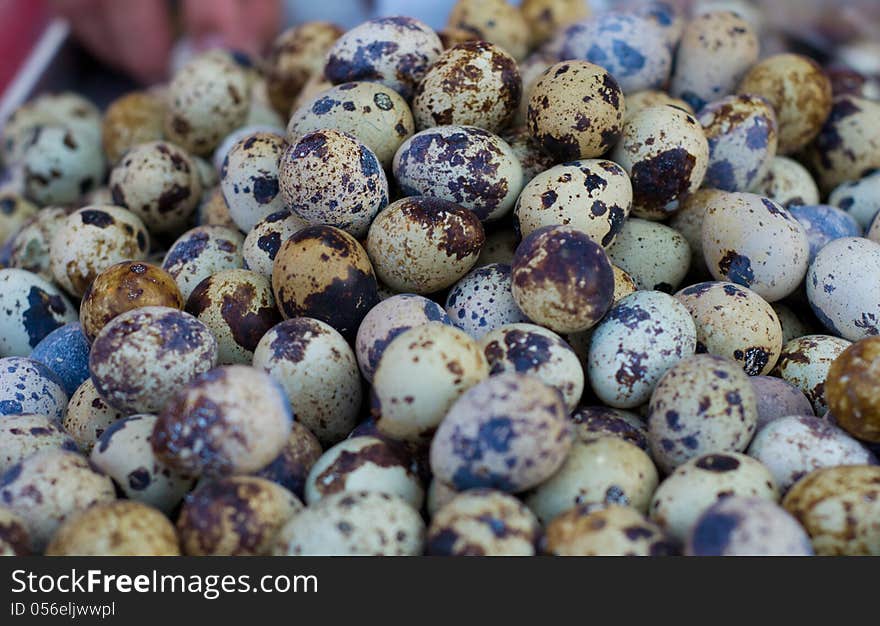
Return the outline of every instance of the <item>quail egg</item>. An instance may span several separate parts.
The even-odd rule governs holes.
[[[304,426],[299,422],[293,422],[291,433],[283,449],[275,459],[258,471],[253,475],[277,483],[288,490],[302,500],[304,497],[305,485],[309,472],[322,454],[321,444],[315,436]]]
[[[842,183],[832,191],[828,197],[828,204],[838,207],[854,217],[863,230],[868,230],[880,210],[880,172],[873,172],[856,181]],[[818,204],[818,194],[814,202],[804,202],[800,204]]]
[[[271,278],[274,259],[283,242],[298,231],[305,227],[309,224],[285,208],[267,216],[255,225],[245,238],[242,248],[245,268]]]
[[[557,556],[669,556],[678,554],[677,544],[666,535],[664,531],[634,508],[615,504],[604,505],[584,504],[559,515],[547,525],[545,552]]]
[[[591,14],[590,4],[585,0],[524,0],[520,4],[520,10],[529,28],[530,46],[535,47],[544,43],[565,26],[586,18]]]
[[[569,415],[575,429],[576,438],[581,441],[587,442],[606,437],[615,437],[637,446],[647,453],[649,452],[648,435],[645,423],[637,414],[628,411],[601,406],[582,406]]]
[[[690,246],[687,240],[682,234],[667,225],[636,218],[631,218],[625,221],[614,243],[608,250],[608,259],[630,276],[638,289],[658,290],[668,294],[674,292],[684,279],[690,266],[692,256]]]
[[[73,203],[81,196],[100,184],[105,174],[106,165],[99,138],[80,129],[63,126],[40,126],[35,128],[25,144],[22,158],[25,195],[37,204],[44,205]]]
[[[65,430],[75,441],[81,451],[88,454],[103,431],[115,421],[124,417],[124,413],[118,411],[110,406],[99,396],[90,377],[73,393],[68,404],[62,423]]]
[[[285,208],[283,199],[279,192],[279,161],[286,147],[286,141],[276,134],[263,132],[249,135],[241,139],[233,145],[225,157],[220,173],[220,185],[230,216],[241,231],[249,233],[258,222],[269,215]]]
[[[508,144],[519,160],[523,171],[522,183],[525,185],[542,172],[555,165],[555,159],[541,149],[540,145],[533,139],[525,126],[518,126],[504,132],[501,136]]]
[[[48,207],[41,210],[35,215],[27,220],[16,233],[11,236],[8,245],[8,266],[31,271],[50,281],[54,279],[51,268],[50,253],[50,247],[53,237],[64,223],[68,214],[67,210],[57,207]]]
[[[777,155],[770,162],[767,172],[761,179],[757,180],[749,191],[768,198],[785,207],[800,205],[818,204],[820,199],[818,188],[809,171],[797,161],[786,157]],[[833,200],[830,204],[836,204]]]
[[[449,15],[446,27],[471,33],[479,39],[490,42],[504,49],[516,59],[522,59],[527,54],[530,38],[530,28],[523,13],[515,6],[505,0],[457,0]]]
[[[59,424],[54,416],[35,414],[25,414],[21,415],[4,415],[0,421],[0,475],[30,455],[47,448],[67,450],[77,452],[78,448],[76,443],[72,438]]]
[[[702,225],[705,215],[706,208],[713,195],[724,193],[718,190],[702,188],[689,195],[680,203],[680,207],[669,222],[670,226],[686,239],[691,251],[691,275],[695,278],[710,277],[702,249]]]
[[[452,324],[463,330],[478,340],[488,333],[504,325],[529,321],[516,303],[511,292],[511,267],[503,263],[495,263],[476,268],[451,287],[446,300],[446,311]]]
[[[825,392],[828,405],[838,425],[858,439],[870,442],[880,442],[880,388],[877,384],[877,369],[880,364],[880,337],[870,337],[861,340],[848,347],[834,360],[829,369],[825,385]]]
[[[695,112],[689,104],[683,100],[670,96],[667,92],[659,90],[646,90],[633,93],[628,93],[626,97],[626,110],[624,120],[626,124],[633,116],[642,110],[651,107],[655,107],[667,105],[671,105],[681,109],[691,115],[695,115]]]
[[[89,358],[89,343],[83,332],[82,327],[79,323],[72,322],[54,330],[41,340],[30,354],[30,358],[42,363],[56,374],[61,381],[68,396],[72,395],[76,390],[89,376],[88,362]]]
[[[164,135],[164,121],[166,105],[162,98],[148,91],[132,91],[111,102],[104,114],[101,128],[102,146],[110,164],[116,164],[127,150],[141,144],[161,140]]]
[[[860,237],[862,233],[862,228],[852,216],[837,207],[826,205],[817,204],[815,205],[791,206],[788,210],[803,227],[807,234],[810,251],[810,262],[814,260],[819,251],[832,240],[847,237]]]
[[[49,367],[38,361],[23,357],[0,357],[0,417],[7,415],[35,414],[46,415],[60,423],[68,401],[68,395],[64,388],[63,382]]]
[[[51,283],[37,275],[26,270],[10,268],[0,270],[0,356],[26,356],[49,333],[65,324],[76,320],[76,312],[67,297]]]
[[[244,238],[240,232],[226,227],[214,225],[205,225],[193,228],[182,235],[173,243],[162,261],[162,269],[172,276],[176,283],[184,300],[188,299],[195,287],[204,279],[220,270],[241,268],[244,262],[241,250]]]
[[[757,427],[758,431],[768,423],[779,418],[794,415],[813,415],[813,407],[801,390],[783,379],[771,376],[752,376],[750,380],[756,395],[758,416]]]
[[[795,386],[805,395],[812,405],[816,415],[823,415],[829,409],[825,399],[825,385],[829,369],[833,361],[850,345],[850,341],[827,335],[807,335],[792,340],[784,345],[774,374]]]

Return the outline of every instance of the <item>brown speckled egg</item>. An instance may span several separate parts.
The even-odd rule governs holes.
[[[166,556],[180,556],[177,534],[173,525],[161,512],[143,503],[119,500],[115,502],[99,503],[65,521],[54,535],[46,550],[46,556],[81,556],[104,557],[143,556],[151,557]]]
[[[731,93],[749,68],[758,60],[759,52],[758,36],[753,27],[736,13],[725,11],[709,11],[695,17],[686,25],[677,51],[670,87],[670,95],[685,100],[697,111],[707,103]]]
[[[806,232],[801,224],[785,209],[771,200],[751,193],[722,193],[714,195],[708,200],[702,228],[702,248],[710,272],[717,280],[728,281],[747,287],[769,302],[779,300],[792,293],[803,281],[809,262],[809,245]]]
[[[797,54],[786,53],[770,56],[753,65],[742,79],[737,90],[741,93],[763,96],[775,110],[779,125],[779,154],[791,154],[806,146],[818,133],[830,113],[832,104],[832,92],[830,80],[817,63],[810,58]]]
[[[492,43],[507,51],[516,59],[522,59],[527,54],[530,41],[529,26],[524,16],[518,8],[505,0],[457,0],[450,13],[447,23],[448,28],[466,31],[474,34],[478,38]]]
[[[285,392],[296,414],[297,420],[303,424],[325,445],[333,445],[345,437],[356,425],[362,398],[361,384],[355,354],[342,335],[327,324],[315,319],[301,317],[287,320],[275,326],[262,337],[254,353],[253,366],[264,371],[277,381]]]
[[[78,198],[100,184],[105,175],[106,165],[99,137],[81,128],[48,125],[37,127],[27,136],[22,161],[25,195],[34,202],[44,206],[52,204],[68,204],[76,202]]]
[[[455,401],[468,389],[488,376],[489,370],[488,364],[477,342],[461,330],[440,322],[431,322],[410,329],[394,338],[385,350],[376,368],[373,380],[373,414],[376,418],[379,431],[390,437],[414,441],[429,438]]]
[[[302,500],[304,497],[305,485],[309,472],[323,452],[319,441],[309,430],[299,422],[293,422],[291,433],[283,449],[275,459],[258,471],[254,475],[274,482],[287,489]]]
[[[168,307],[150,306],[128,311],[119,315],[105,325],[93,342],[89,357],[89,367],[95,387],[102,398],[113,407],[129,413],[155,413],[163,407],[169,398],[196,376],[213,368],[217,359],[217,342],[207,327],[189,314]]]
[[[7,508],[0,507],[0,556],[27,556],[30,552],[29,548],[30,542],[26,522],[20,517]]]
[[[679,553],[676,543],[668,538],[664,531],[634,508],[615,504],[604,506],[585,504],[569,510],[555,518],[547,527],[545,549],[548,554],[558,556],[671,556]]]
[[[282,319],[276,307],[270,280],[261,274],[242,269],[231,269],[218,272],[206,278],[195,288],[187,301],[186,310],[209,328],[218,342],[218,363],[222,365],[235,363],[250,364],[253,358],[253,352],[263,335]]]
[[[828,406],[839,426],[857,438],[865,441],[880,442],[880,389],[878,371],[880,367],[880,337],[868,337],[857,342],[846,349],[835,359],[829,370],[825,385],[825,393]]]
[[[108,107],[102,120],[102,145],[110,165],[116,164],[126,151],[137,145],[162,139],[164,134],[164,121],[166,105],[162,98],[148,91],[134,91],[117,98]]]
[[[283,117],[288,116],[292,110],[293,103],[311,77],[321,75],[326,54],[343,31],[339,26],[326,21],[311,21],[299,24],[284,31],[274,40],[268,58],[266,77],[267,94],[273,108]]]
[[[242,138],[231,147],[224,160],[220,172],[220,186],[232,219],[242,232],[250,232],[257,223],[267,216],[285,208],[283,199],[279,191],[279,161],[287,145],[284,139],[276,134],[268,132],[258,132]]]
[[[756,182],[749,191],[766,197],[785,207],[803,205],[815,205],[820,203],[819,190],[809,171],[797,161],[783,156],[776,156],[770,163],[769,168],[764,177]],[[829,203],[838,207],[838,203],[831,198]]]
[[[142,221],[133,213],[123,208],[108,205],[96,206],[84,208],[72,213],[57,231],[50,245],[50,256],[51,268],[56,281],[71,294],[81,298],[88,286],[98,274],[114,264],[127,259],[140,260],[146,257],[149,246],[149,235]]]
[[[510,146],[501,138],[487,131],[471,126],[439,126],[422,131],[407,139],[396,152],[392,165],[394,176],[403,195],[410,196],[420,195],[431,196],[453,202],[471,210],[484,222],[500,218],[512,208],[523,185],[523,172],[519,159]]]
[[[14,465],[30,455],[42,449],[48,448],[78,451],[78,447],[73,439],[59,424],[56,418],[52,416],[37,414],[23,414],[21,415],[4,415],[0,421],[0,475]]]
[[[880,555],[880,525],[877,521],[880,516],[880,467],[858,466],[822,468],[811,473],[796,483],[783,499],[782,506],[796,518],[806,530],[818,555]]]
[[[435,477],[450,484],[460,492],[477,486],[515,493],[537,486],[552,476],[564,463],[572,444],[572,430],[561,393],[531,376],[514,373],[506,373],[490,377],[467,391],[453,404],[439,426],[431,444],[430,463]]]
[[[373,19],[359,25],[343,34],[328,51],[323,75],[334,84],[364,80],[378,82],[393,89],[405,98],[410,98],[416,85],[442,51],[442,44],[436,33],[424,23],[412,17],[393,16]]]
[[[813,415],[813,408],[806,396],[795,386],[780,378],[769,376],[753,376],[749,379],[756,393],[758,416],[757,429],[759,430],[769,422],[782,417],[793,415]]]
[[[570,416],[578,440],[587,442],[606,437],[615,437],[637,446],[646,452],[649,452],[648,436],[644,421],[636,414],[628,411],[601,406],[583,406],[574,411]]]
[[[638,289],[655,290],[670,293],[677,289],[686,276],[691,260],[690,246],[684,236],[674,229],[664,224],[636,218],[629,218],[624,223],[613,244],[607,250],[609,260],[626,272],[634,281]]]
[[[822,417],[829,408],[825,398],[825,386],[830,366],[840,354],[852,344],[847,340],[828,335],[805,335],[792,340],[784,345],[774,373],[801,390],[811,403],[816,414]]]
[[[293,413],[283,390],[267,373],[249,366],[233,365],[211,370],[189,382],[166,403],[156,423],[151,439],[153,449],[158,459],[182,474],[213,476],[256,471],[268,464],[280,453],[290,435]]]
[[[603,68],[584,61],[565,61],[551,66],[544,71],[529,93],[529,99],[527,119],[530,132],[543,148],[561,161],[599,157],[616,143],[623,129],[624,100],[622,92],[614,78]]]
[[[625,169],[631,178],[634,197],[633,212],[636,216],[651,219],[663,219],[675,211],[680,200],[700,187],[704,180],[709,163],[709,145],[699,121],[692,115],[674,106],[647,107],[630,118],[623,127],[623,136],[611,152],[611,158]]]
[[[706,454],[693,459],[680,466],[659,485],[652,498],[650,509],[650,517],[676,539],[684,541],[703,512],[718,501],[728,496],[759,497],[772,502],[778,501],[779,493],[771,473],[761,463],[746,455],[729,451]]]
[[[25,521],[30,534],[30,548],[35,552],[41,552],[60,525],[74,514],[98,503],[113,501],[116,497],[112,480],[92,469],[87,459],[76,453],[60,449],[44,449],[33,454],[11,468],[4,474],[0,489],[0,498],[6,507]]]
[[[142,261],[124,261],[109,267],[96,276],[83,295],[80,307],[80,320],[85,335],[90,342],[94,340],[103,327],[121,313],[146,306],[159,306],[182,309],[185,302],[173,278],[166,272],[157,266]]]
[[[679,362],[667,371],[655,387],[650,400],[648,421],[650,442],[653,459],[667,473],[691,459],[709,452],[738,452],[745,449],[755,431],[757,420],[756,396],[747,376],[735,361],[712,355],[698,354]]]
[[[685,306],[696,324],[697,338],[697,351],[726,357],[737,361],[749,376],[768,374],[776,364],[782,349],[782,330],[776,313],[770,305],[753,291],[735,284],[726,282],[703,282],[688,287],[675,294],[675,298]]]
[[[520,194],[514,209],[514,219],[521,235],[525,237],[538,228],[556,224],[571,226],[585,232],[597,243],[605,247],[610,246],[623,226],[632,206],[633,191],[628,175],[618,164],[605,160],[582,160],[555,166],[535,176],[524,188]]]
[[[83,382],[70,398],[62,423],[64,428],[73,438],[83,453],[88,454],[104,430],[117,420],[123,418],[125,414],[109,406],[98,394],[94,384],[90,378]]]
[[[522,92],[522,83],[515,59],[502,48],[486,41],[469,41],[457,45],[443,53],[430,68],[416,89],[413,101],[413,114],[417,128],[421,130],[438,125],[468,125],[480,127],[492,132],[498,132],[510,122],[519,105]]]
[[[322,129],[308,133],[286,148],[279,165],[279,181],[284,204],[295,214],[311,224],[328,224],[341,229],[356,237],[363,237],[377,213],[386,207],[388,200],[388,181],[375,153],[353,136],[333,129]]]
[[[278,533],[272,554],[283,556],[412,556],[422,554],[425,531],[424,523],[419,513],[400,498],[386,493],[353,491],[334,494],[323,499],[294,516]]]
[[[426,553],[433,556],[534,556],[541,533],[540,525],[532,512],[517,499],[505,493],[489,489],[473,489],[457,495],[436,512],[432,517],[427,536]]]
[[[533,139],[525,126],[520,126],[504,132],[501,136],[508,144],[519,160],[522,168],[523,176],[522,183],[526,184],[539,174],[555,165],[555,159],[543,151],[538,143]]]
[[[8,266],[26,270],[37,274],[50,281],[54,279],[51,268],[51,242],[54,236],[65,222],[69,211],[58,207],[46,207],[27,220],[15,234],[10,237],[8,244]]]
[[[285,208],[269,215],[256,224],[246,237],[242,246],[242,250],[245,268],[271,278],[274,259],[283,242],[309,224]]]
[[[287,137],[289,142],[294,143],[304,135],[313,131],[330,128],[352,135],[373,151],[384,168],[390,168],[393,157],[402,142],[414,133],[415,123],[408,104],[396,91],[379,83],[369,82],[350,82],[333,87],[314,96],[294,111],[287,126]]]
[[[531,47],[535,47],[547,41],[558,31],[568,25],[588,17],[591,12],[589,3],[585,0],[524,0],[520,5],[520,10],[529,28],[529,42]]]
[[[168,106],[165,116],[164,127],[166,138],[194,154],[199,155],[209,155],[225,136],[245,123],[250,105],[249,94],[249,78],[246,71],[226,52],[213,50],[196,57],[181,68],[175,75],[168,88]]]
[[[642,110],[647,108],[668,105],[674,106],[683,110],[692,115],[696,115],[693,109],[686,101],[670,96],[666,91],[652,90],[645,90],[626,95],[626,110],[624,120],[625,123]]]
[[[311,317],[327,323],[345,336],[353,338],[364,315],[379,301],[375,275],[367,253],[355,238],[340,229],[324,225],[307,227],[297,232],[283,243],[276,256],[273,267],[272,282],[277,304],[284,318]]]
[[[16,233],[27,220],[37,215],[38,207],[17,193],[10,191],[0,191],[0,246],[9,239],[9,237]]]
[[[559,333],[570,333],[586,330],[598,322],[612,304],[614,276],[607,256],[599,244],[593,242],[587,234],[569,226],[546,226],[533,231],[517,248],[512,271],[512,293],[518,305],[530,319]]]
[[[370,227],[366,242],[366,249],[379,279],[394,290],[422,294],[432,293],[448,287],[464,276],[476,262],[485,239],[483,228],[476,214],[468,209],[448,201],[424,196],[401,198],[379,214]]]
[[[221,270],[241,268],[244,262],[241,250],[245,238],[240,232],[223,226],[205,225],[190,229],[176,240],[166,254],[161,267],[174,278],[184,299],[188,298],[196,286],[205,278]]]

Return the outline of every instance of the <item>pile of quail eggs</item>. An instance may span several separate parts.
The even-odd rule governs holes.
[[[833,56],[817,60],[792,52],[746,1],[739,13],[700,2],[688,13],[662,1],[594,12],[577,0],[459,0],[440,33],[411,17],[376,18],[345,32],[328,22],[303,23],[281,34],[266,60],[218,50],[194,57],[167,83],[120,97],[103,112],[73,92],[39,96],[18,109],[1,128],[0,151],[9,175],[0,202],[0,554],[97,555],[880,555],[880,63],[842,70]]]

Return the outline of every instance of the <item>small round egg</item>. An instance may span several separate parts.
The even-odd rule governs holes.
[[[55,285],[33,273],[22,269],[9,268],[0,270],[0,356],[26,356],[49,333],[65,324],[76,320],[76,312],[69,300]]]
[[[820,199],[817,185],[809,171],[797,161],[787,157],[777,155],[771,160],[765,175],[760,180],[756,180],[752,187],[749,191],[768,198],[785,207],[801,205],[818,204]],[[833,204],[837,203],[829,200]]]
[[[863,230],[869,229],[880,211],[880,172],[873,172],[857,180],[843,183],[836,187],[828,196],[828,204],[844,210],[850,215],[855,218]],[[814,202],[804,202],[800,204],[818,204],[818,194]]]
[[[7,415],[36,414],[49,416],[60,424],[68,401],[68,395],[65,391],[63,381],[49,367],[38,361],[24,357],[0,357],[0,417]]]
[[[229,210],[230,217],[242,232],[250,232],[258,221],[286,207],[279,191],[279,162],[287,144],[283,138],[273,133],[264,132],[249,135],[236,142],[227,153],[220,171],[220,187]]]
[[[814,205],[792,206],[788,208],[789,212],[803,227],[808,237],[809,244],[810,262],[814,260],[819,251],[832,240],[847,237],[860,237],[862,233],[862,228],[852,216],[837,207],[826,205],[818,204]]]
[[[828,406],[839,426],[860,440],[880,443],[880,388],[877,384],[877,369],[880,365],[880,337],[868,337],[857,342],[846,348],[832,363],[825,382],[825,393]]]
[[[545,550],[548,554],[558,556],[669,556],[678,554],[678,545],[667,536],[663,530],[634,508],[615,504],[602,505],[586,504],[568,510],[555,518],[547,525]]]
[[[794,415],[813,415],[813,407],[801,390],[783,379],[771,376],[751,376],[750,381],[756,394],[758,415],[757,428],[759,430],[768,423],[778,418]]]
[[[77,389],[89,376],[88,362],[89,358],[89,343],[83,332],[82,327],[79,323],[72,322],[49,333],[34,349],[30,354],[30,358],[42,363],[55,373],[61,381],[68,396],[72,395]]]
[[[687,240],[682,234],[666,225],[638,218],[629,218],[624,223],[613,244],[607,250],[609,260],[629,275],[633,280],[638,289],[656,290],[666,293],[673,293],[685,278],[691,263],[691,250]]]
[[[24,414],[22,415],[4,415],[0,421],[0,475],[16,464],[32,454],[46,448],[67,450],[77,452],[78,448],[76,443],[73,439],[59,424],[54,416],[35,414]]]
[[[65,431],[71,435],[76,442],[80,450],[88,454],[104,430],[117,420],[123,418],[125,414],[108,405],[98,394],[93,382],[89,377],[72,395],[68,404],[62,423]]]
[[[254,473],[255,476],[269,480],[278,484],[287,489],[299,498],[304,500],[305,485],[309,472],[322,454],[321,444],[311,431],[299,422],[293,422],[291,433],[284,447],[277,457],[267,465]]]
[[[624,120],[626,124],[635,114],[646,108],[668,105],[675,106],[694,116],[695,112],[689,104],[683,100],[670,96],[667,92],[659,90],[645,90],[632,93],[628,93],[626,97],[626,110]]]
[[[488,333],[505,325],[529,321],[515,301],[511,289],[511,267],[504,263],[494,263],[476,268],[452,286],[446,298],[445,308],[451,323],[479,340]]]
[[[582,406],[576,410],[569,416],[574,425],[576,438],[581,441],[587,442],[606,437],[615,437],[637,446],[649,454],[648,434],[645,423],[637,414],[628,411],[601,406]]]
[[[265,217],[252,228],[245,238],[242,248],[245,268],[271,278],[274,259],[283,242],[298,231],[305,227],[309,224],[286,209],[282,209]]]
[[[81,196],[100,184],[104,177],[106,165],[99,138],[81,129],[65,126],[48,125],[36,127],[25,142],[22,158],[25,195],[37,204],[44,205],[73,203]]]
[[[184,299],[188,299],[195,287],[204,279],[220,270],[241,268],[244,262],[241,250],[244,238],[240,232],[226,227],[214,225],[206,225],[193,228],[182,235],[173,243],[162,261],[162,268],[175,280]]]
[[[793,339],[784,345],[774,374],[798,388],[807,398],[813,407],[816,415],[822,416],[829,408],[825,398],[825,383],[832,363],[851,343],[838,337],[811,334]]]
[[[30,542],[26,522],[20,517],[7,508],[0,507],[0,556],[27,556],[30,552],[29,548]]]
[[[111,102],[104,113],[101,130],[103,148],[110,164],[116,164],[126,151],[140,144],[161,140],[164,135],[164,122],[166,103],[162,98],[148,91],[132,91]]]
[[[23,226],[29,220],[37,215],[38,211],[38,207],[19,194],[8,190],[0,190],[0,245],[2,245]]]
[[[55,280],[51,270],[50,251],[50,245],[54,236],[67,219],[68,211],[59,207],[48,207],[41,210],[35,215],[27,220],[16,233],[11,236],[8,244],[8,266],[27,270],[37,274],[48,280]]]
[[[471,33],[479,39],[490,42],[504,49],[516,59],[522,59],[527,54],[530,37],[530,28],[523,13],[515,6],[505,0],[457,0],[449,13],[447,27]]]

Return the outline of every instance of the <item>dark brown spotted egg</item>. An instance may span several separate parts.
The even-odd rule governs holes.
[[[477,487],[493,488],[512,493],[523,491],[543,483],[562,466],[572,445],[572,432],[561,393],[531,376],[514,373],[506,373],[491,377],[469,389],[452,406],[440,425],[432,441],[430,453],[431,468],[436,478],[451,484],[458,492]]]
[[[285,318],[310,317],[327,323],[345,336],[353,338],[364,315],[378,302],[377,282],[368,254],[353,236],[340,229],[323,225],[307,227],[297,232],[283,243],[274,260],[272,282],[277,305]]]
[[[660,468],[669,472],[691,459],[710,452],[738,452],[745,449],[755,431],[757,420],[756,397],[748,377],[735,361],[711,355],[699,354],[674,364],[658,382],[651,396],[648,415],[649,437],[653,458]]]
[[[506,493],[489,489],[473,489],[457,495],[432,515],[428,531],[426,545],[427,554],[434,556],[533,556],[536,552],[538,542],[541,535],[541,527],[533,513],[516,498]]]
[[[530,132],[544,150],[555,156],[558,161],[596,158],[606,152],[617,143],[623,128],[624,101],[623,94],[614,77],[601,67],[585,61],[563,61],[546,69],[529,92],[527,121]]]
[[[777,156],[771,160],[768,170],[762,179],[756,181],[749,191],[766,197],[785,207],[803,205],[815,205],[820,203],[819,190],[809,171],[797,161],[783,156]],[[835,206],[841,206],[832,196],[828,202]]]
[[[304,135],[314,131],[330,128],[352,135],[374,152],[383,168],[389,169],[395,153],[403,141],[415,132],[415,123],[408,104],[396,91],[379,83],[371,82],[348,82],[321,92],[305,102],[294,111],[287,126],[288,141],[294,143]]]
[[[492,132],[497,132],[507,126],[519,106],[522,92],[522,83],[515,59],[502,48],[487,41],[468,41],[457,45],[443,53],[433,64],[417,87],[413,101],[413,114],[417,128],[421,130],[434,126],[455,125],[467,125],[480,127]]]
[[[0,556],[26,556],[30,554],[29,546],[30,544],[29,535],[26,522],[19,516],[7,508],[0,506]]]
[[[402,194],[408,196],[426,195],[453,202],[471,210],[484,222],[500,218],[512,208],[523,185],[523,172],[519,159],[510,146],[501,138],[487,131],[471,126],[438,126],[418,133],[406,140],[399,148],[393,159],[393,173]]]
[[[187,301],[186,310],[207,326],[217,339],[218,347],[218,363],[222,365],[235,363],[250,364],[253,358],[253,353],[264,334],[282,319],[276,307],[270,280],[261,274],[242,269],[231,269],[218,272],[210,276],[197,285]]]
[[[546,553],[557,556],[670,556],[678,553],[676,542],[670,539],[662,529],[632,507],[615,504],[604,506],[586,504],[569,510],[552,520],[546,530]]]
[[[0,421],[0,475],[16,464],[37,451],[48,448],[67,450],[77,452],[78,448],[71,436],[65,432],[54,415],[30,414],[4,415]]]
[[[574,425],[576,439],[586,442],[606,437],[616,437],[633,444],[649,453],[648,435],[644,420],[638,415],[628,411],[601,406],[581,406],[569,416]]]
[[[149,306],[122,313],[105,325],[93,342],[89,357],[89,369],[98,394],[113,407],[129,413],[157,413],[165,404],[169,398],[196,376],[213,368],[217,359],[217,342],[209,329],[189,314],[167,307]]]
[[[242,248],[245,268],[271,278],[274,259],[283,242],[295,233],[309,225],[306,221],[293,214],[287,209],[283,209],[267,216],[255,225],[245,238]]]
[[[241,268],[244,262],[241,250],[245,238],[239,231],[226,227],[215,225],[206,225],[196,227],[184,233],[173,243],[162,261],[162,268],[174,278],[184,299],[188,299],[194,289],[202,280],[221,270]]]
[[[233,365],[213,369],[199,376],[181,388],[164,406],[155,425],[151,439],[153,450],[159,460],[182,474],[216,476],[257,471],[268,464],[280,453],[290,435],[293,415],[290,404],[281,387],[266,373],[253,367]]]
[[[13,235],[31,218],[37,215],[38,207],[18,193],[8,190],[0,190],[0,245],[2,245]]]
[[[809,400],[816,415],[823,416],[828,410],[828,405],[825,399],[825,385],[829,370],[834,360],[852,344],[848,341],[831,335],[810,334],[790,340],[783,347],[774,374],[798,388]]]
[[[279,161],[287,145],[284,139],[276,134],[267,132],[250,134],[236,142],[227,153],[220,171],[220,187],[229,210],[230,216],[240,230],[247,233],[251,231],[255,224],[269,215],[285,208],[283,199],[279,191]]]
[[[27,220],[15,234],[8,241],[8,266],[23,269],[35,273],[48,280],[53,281],[54,277],[51,270],[50,249],[52,239],[66,220],[69,211],[59,207],[46,207]]]
[[[99,470],[111,478],[127,498],[150,505],[169,515],[193,486],[195,479],[182,475],[168,467],[157,459],[151,447],[150,438],[157,419],[155,415],[137,414],[113,422],[102,432],[90,454],[90,460]]]
[[[355,81],[375,81],[393,89],[405,98],[410,98],[416,85],[423,77],[430,66],[442,52],[442,44],[436,33],[424,23],[412,17],[395,16],[372,19],[348,31],[339,38],[329,50],[324,68],[324,75],[333,85]]]
[[[530,41],[529,27],[524,16],[518,8],[505,0],[457,0],[449,15],[446,27],[471,33],[479,39],[491,42],[510,53],[516,59],[522,59],[527,54]]]
[[[614,162],[605,160],[582,160],[555,166],[535,176],[524,188],[518,198],[514,211],[515,223],[523,237],[543,226],[558,224],[571,226],[587,233],[597,243],[605,247],[610,246],[623,226],[632,206],[632,185],[626,172]]]
[[[279,181],[283,202],[293,213],[311,224],[328,224],[341,229],[356,237],[363,237],[377,213],[388,205],[388,181],[375,153],[353,136],[334,129],[322,129],[305,134],[286,148],[279,165]]]
[[[449,289],[445,305],[446,312],[454,325],[479,340],[488,333],[507,324],[530,321],[514,301],[511,289],[512,282],[510,265],[502,262],[478,267],[469,273]]]
[[[665,105],[645,108],[630,118],[623,127],[623,136],[611,152],[611,158],[625,169],[631,178],[634,197],[633,212],[636,216],[649,219],[664,219],[677,209],[679,201],[702,185],[709,163],[709,145],[700,123],[694,116],[674,106]]]
[[[76,321],[76,312],[69,300],[54,284],[29,271],[15,268],[0,269],[0,356],[27,356],[40,341],[51,332],[69,322]]]
[[[104,430],[117,420],[123,418],[125,414],[111,407],[99,396],[92,380],[89,378],[80,385],[70,399],[62,423],[65,431],[71,435],[83,453],[88,454]]]
[[[277,483],[291,492],[302,500],[304,498],[305,484],[310,470],[320,457],[322,453],[321,445],[317,438],[304,426],[299,422],[293,422],[291,433],[283,449],[275,459],[258,471],[254,475]]]
[[[261,478],[249,476],[234,476],[207,482],[187,496],[177,521],[177,528],[183,552],[191,556],[258,556],[270,554],[279,529],[304,508],[298,497],[279,485]]]
[[[301,317],[287,320],[275,326],[262,337],[254,352],[253,366],[269,374],[281,386],[294,409],[298,421],[305,425],[325,445],[333,445],[348,435],[357,423],[362,397],[362,392],[355,354],[343,336],[329,325],[316,319]]]
[[[846,349],[833,363],[826,380],[826,388],[827,402],[837,424],[854,436],[862,440],[875,443],[880,442],[880,397],[878,393],[880,389],[876,384],[878,359],[878,346],[880,346],[880,337],[870,337],[859,341]]]
[[[79,128],[49,125],[36,127],[25,142],[22,158],[25,196],[39,205],[64,204],[74,203],[78,198],[100,184],[105,174],[106,164],[99,137]]]
[[[164,135],[164,121],[166,106],[165,101],[156,94],[149,91],[132,91],[111,102],[103,116],[102,125],[102,146],[110,164],[115,165],[126,151],[139,144],[161,140]]]

